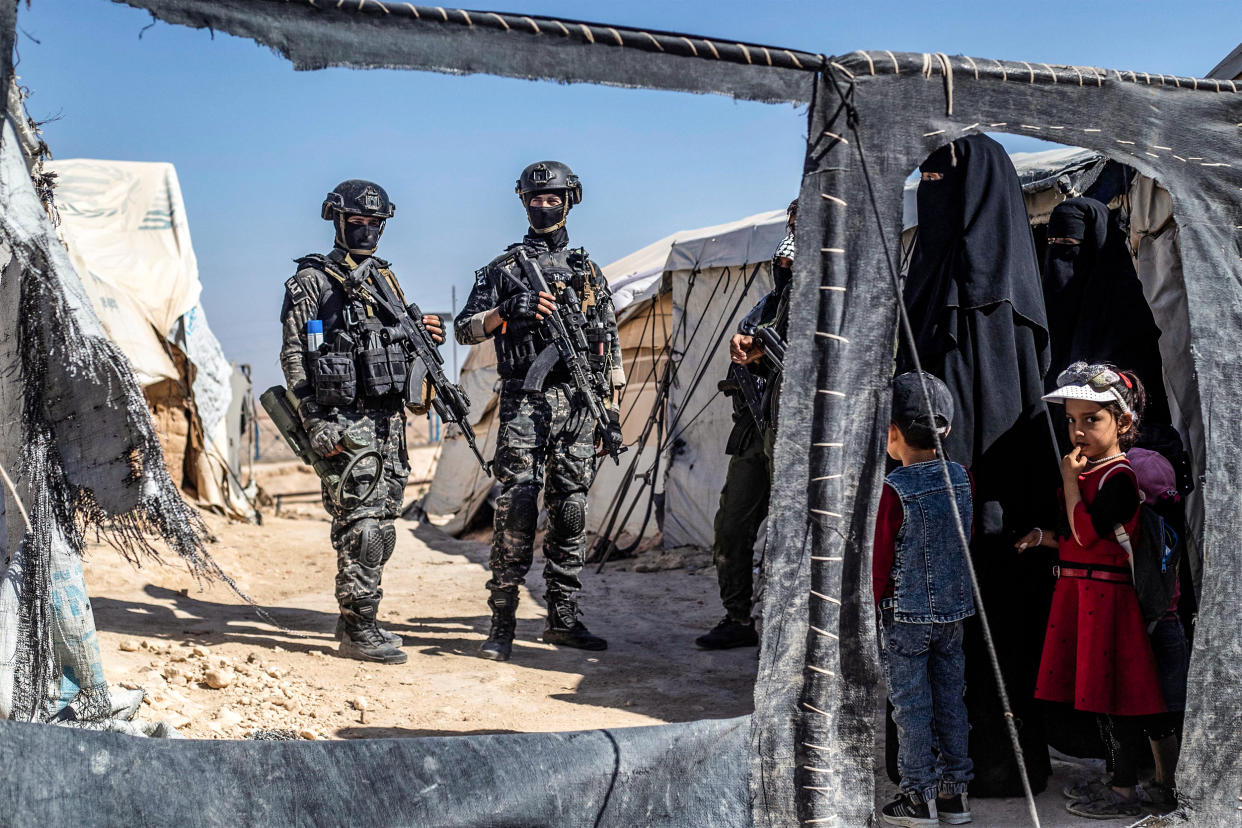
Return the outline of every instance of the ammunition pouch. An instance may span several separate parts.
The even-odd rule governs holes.
[[[511,329],[504,334],[498,335],[495,339],[498,367],[498,371],[503,378],[520,378],[524,376],[527,369],[539,354],[539,345],[533,332],[528,329],[518,334]]]
[[[353,353],[349,351],[328,350],[320,353],[315,359],[313,365],[313,383],[315,391],[315,401],[321,405],[331,407],[347,406],[353,403],[357,395],[357,380]]]
[[[404,350],[400,345],[394,343],[384,344],[376,339],[371,342],[372,347],[360,349],[357,355],[357,364],[363,395],[370,397],[383,396],[394,393],[404,393],[407,375],[407,362]]]

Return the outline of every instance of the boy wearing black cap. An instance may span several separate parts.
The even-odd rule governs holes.
[[[934,826],[940,821],[958,825],[972,821],[965,790],[973,775],[968,750],[968,724],[964,696],[963,620],[975,612],[966,560],[953,514],[954,503],[967,532],[972,522],[971,480],[962,465],[942,460],[937,454],[935,436],[945,437],[950,430],[954,404],[947,386],[935,376],[911,372],[895,377],[887,449],[890,456],[903,464],[887,476],[880,502],[873,549],[873,590],[879,611],[882,654],[899,735],[898,763],[902,794],[880,811],[884,823],[902,826]]]

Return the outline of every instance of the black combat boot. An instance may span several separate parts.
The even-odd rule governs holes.
[[[735,620],[727,614],[712,630],[696,639],[695,643],[699,648],[709,650],[729,649],[739,647],[752,647],[758,645],[759,639],[752,619],[748,619],[744,622]]]
[[[492,611],[491,626],[488,638],[479,648],[478,655],[483,658],[498,661],[507,661],[510,657],[515,632],[516,612],[519,597],[516,590],[492,589],[488,604]]]
[[[575,600],[570,597],[556,597],[548,596],[548,618],[542,638],[545,643],[581,649],[598,651],[607,649],[607,641],[590,633],[586,626],[577,617],[580,611]]]
[[[388,643],[397,648],[403,647],[404,642],[402,637],[385,629],[377,623],[376,626],[380,633]],[[342,641],[345,636],[345,620],[343,615],[339,615],[337,620],[334,635],[337,642]]]
[[[344,632],[338,651],[342,657],[388,664],[401,664],[406,662],[408,658],[406,654],[388,641],[376,623],[377,601],[361,601],[341,607]]]

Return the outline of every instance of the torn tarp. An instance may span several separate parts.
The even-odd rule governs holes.
[[[765,102],[808,102],[815,68],[823,63],[823,57],[794,50],[662,32],[496,12],[453,9],[392,1],[258,0],[114,0],[151,11],[152,15],[167,22],[224,31],[263,43],[291,61],[299,70],[333,67],[417,69],[460,74],[488,73],[501,76],[721,94]]]

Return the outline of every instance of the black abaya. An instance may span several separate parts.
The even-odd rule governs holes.
[[[1056,508],[1057,458],[1041,396],[1050,358],[1043,292],[1034,243],[1017,174],[1002,146],[986,136],[973,135],[938,150],[920,166],[925,176],[918,189],[919,230],[905,285],[905,300],[923,367],[947,382],[957,411],[945,446],[949,458],[970,468],[975,484],[975,527],[971,550],[1013,712],[1019,721],[1024,755],[1033,788],[1041,791],[1051,770],[1039,709],[1032,696],[1052,585],[1049,556],[1034,551],[1020,556],[1012,544],[1033,526],[1047,524]],[[1022,788],[977,615],[966,625],[967,700],[975,774],[970,793],[983,796],[1020,796]],[[898,355],[899,370],[908,370],[912,361],[903,343]]]
[[[1144,419],[1150,423],[1170,423],[1169,410],[1164,387],[1159,342],[1160,334],[1138,278],[1122,232],[1110,218],[1106,206],[1091,198],[1071,198],[1054,208],[1048,224],[1048,239],[1076,239],[1079,244],[1049,243],[1045,252],[1043,277],[1052,359],[1045,386],[1049,390],[1055,387],[1057,374],[1074,361],[1105,362],[1136,372],[1146,389],[1148,404]]]

